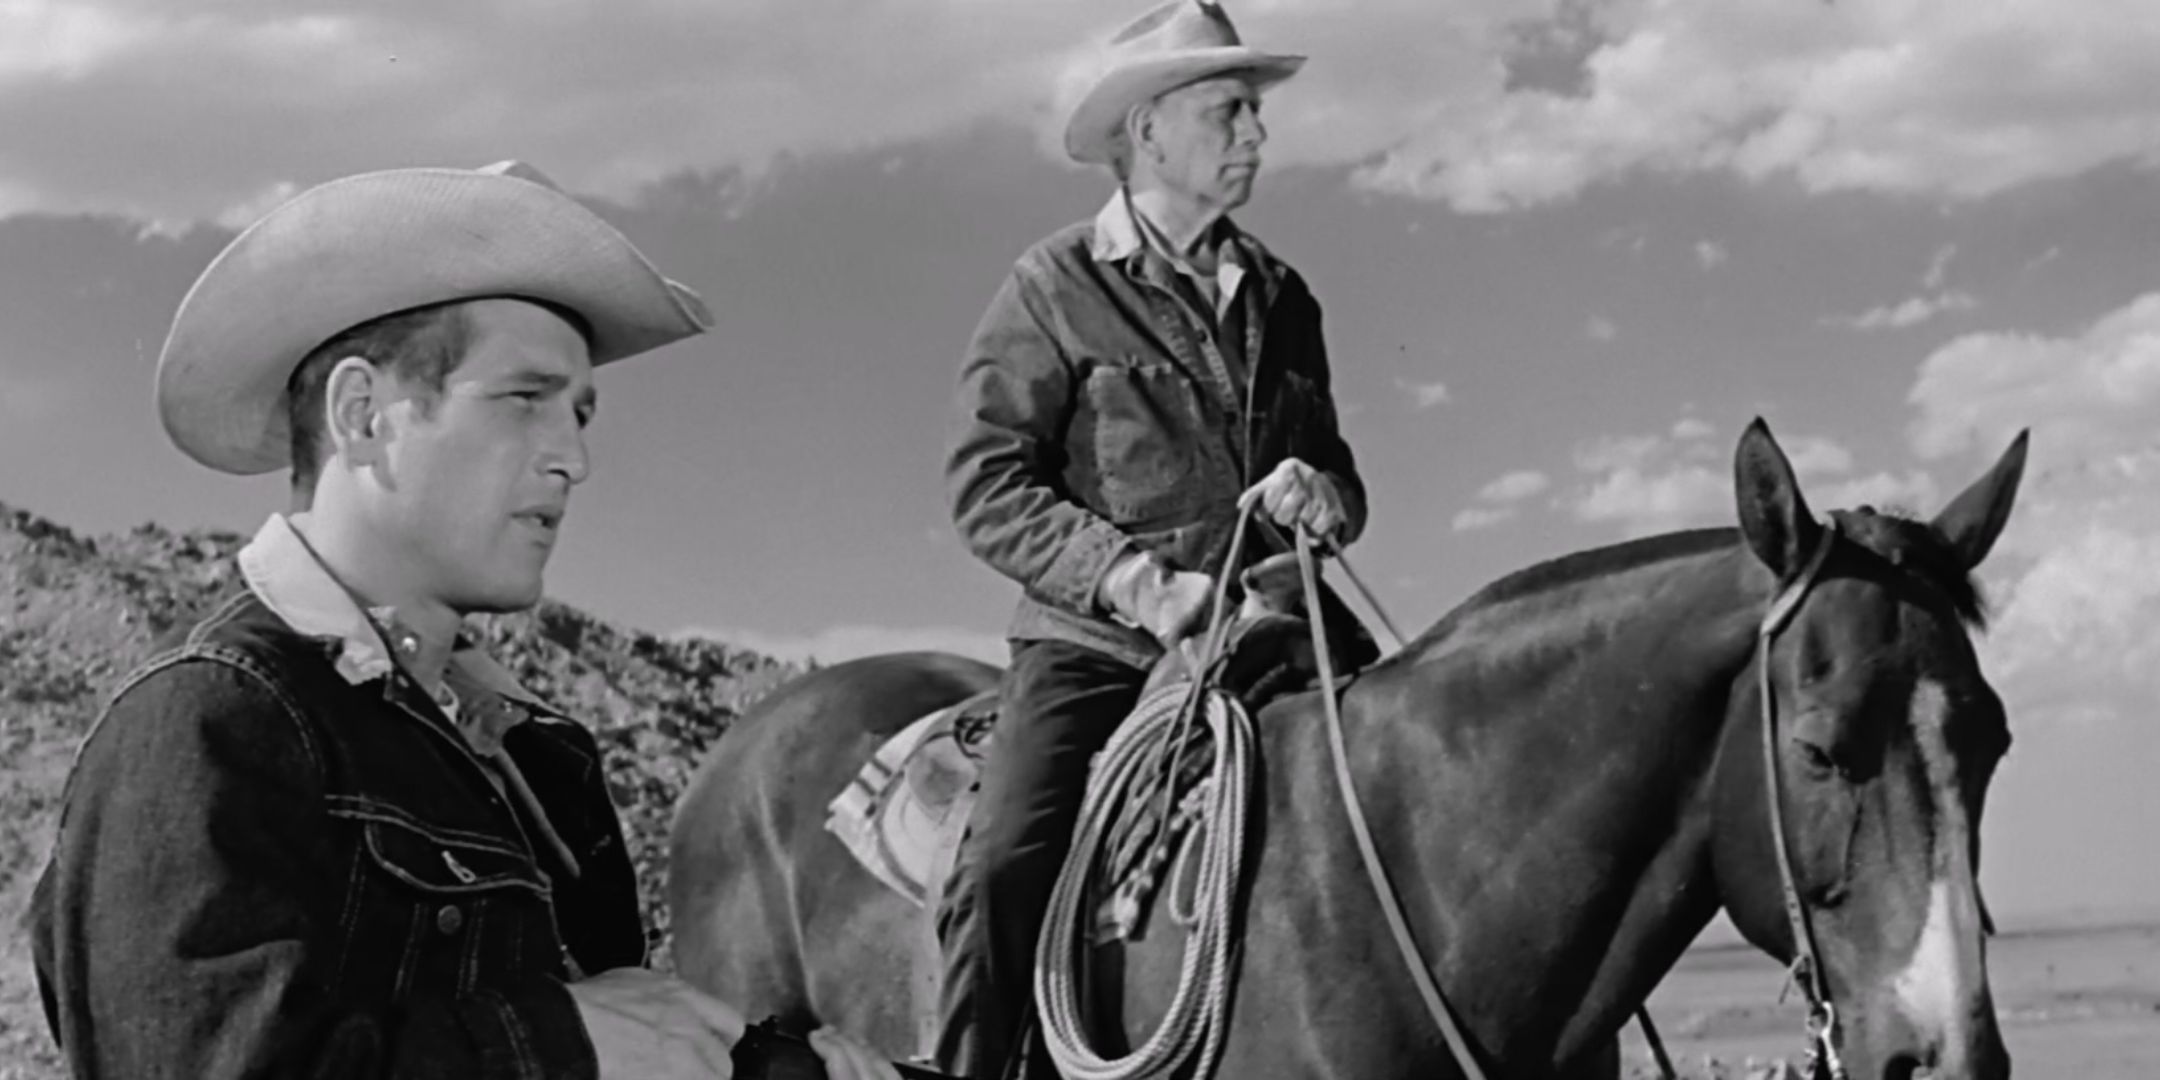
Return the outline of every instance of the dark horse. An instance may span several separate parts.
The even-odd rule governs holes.
[[[1794,955],[1772,843],[1757,663],[1766,663],[1780,722],[1776,758],[1797,893],[1808,911],[1852,1077],[2001,1080],[2010,1074],[1988,987],[1977,863],[1984,792],[2009,739],[2004,712],[1968,641],[1983,612],[1972,576],[2006,522],[2023,468],[2025,437],[1930,522],[1862,509],[1837,513],[1838,532],[1797,611],[1758,660],[1758,620],[1825,539],[1776,443],[1759,420],[1741,438],[1735,460],[1738,528],[1675,533],[1566,556],[1491,584],[1397,654],[1365,671],[1341,694],[1353,770],[1387,868],[1432,971],[1491,1076],[1556,1076],[1590,1066],[1721,905],[1752,944],[1783,960]],[[898,1056],[910,1049],[909,959],[926,915],[863,871],[822,827],[824,807],[881,739],[926,712],[993,684],[995,669],[951,656],[914,654],[871,657],[812,673],[768,696],[719,741],[677,810],[670,889],[678,967],[689,980],[750,1012],[840,1025]],[[1407,974],[1358,857],[1331,769],[1319,695],[1308,692],[1271,703],[1257,718],[1262,758],[1241,950],[1220,1077],[1458,1077],[1459,1073]],[[1152,1030],[1176,982],[1181,936],[1163,927],[1127,947],[1108,1028],[1135,1045]]]

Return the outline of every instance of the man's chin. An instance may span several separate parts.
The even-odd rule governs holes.
[[[470,594],[461,598],[458,607],[462,614],[500,614],[524,611],[536,606],[544,595],[544,583],[536,576],[528,582],[506,582],[475,590]]]

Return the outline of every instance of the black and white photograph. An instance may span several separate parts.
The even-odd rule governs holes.
[[[0,0],[0,1080],[2153,1080],[2160,1060],[2160,3],[2093,0]]]

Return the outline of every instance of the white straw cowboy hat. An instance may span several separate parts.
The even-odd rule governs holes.
[[[420,306],[466,299],[513,297],[550,302],[579,314],[589,329],[591,362],[598,367],[709,330],[712,318],[697,293],[662,276],[627,238],[531,167],[512,160],[480,169],[412,168],[367,173],[330,181],[290,199],[241,233],[204,270],[180,305],[156,367],[156,403],[163,425],[179,449],[211,468],[238,474],[267,473],[290,465],[290,438],[284,398],[289,377],[310,351],[338,333],[371,319]]]
[[[1072,111],[1065,132],[1065,147],[1071,158],[1084,163],[1107,164],[1130,109],[1168,92],[1198,81],[1233,74],[1248,78],[1263,88],[1286,79],[1303,67],[1305,56],[1264,52],[1244,45],[1223,9],[1211,0],[1173,0],[1150,10],[1114,34],[1100,58],[1103,70]]]

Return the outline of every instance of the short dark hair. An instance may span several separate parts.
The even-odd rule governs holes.
[[[324,420],[329,375],[340,359],[357,356],[421,390],[418,405],[424,411],[432,410],[448,378],[463,361],[471,343],[472,331],[462,300],[421,306],[381,316],[345,329],[311,350],[289,377],[286,390],[293,486],[303,504],[311,498],[329,447]]]

